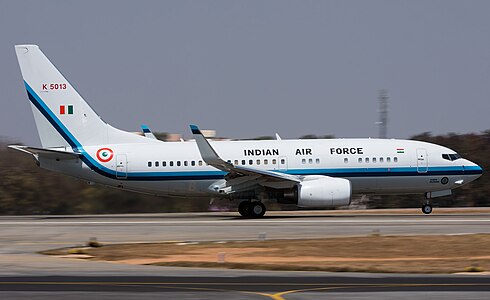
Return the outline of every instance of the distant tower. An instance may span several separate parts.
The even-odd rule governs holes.
[[[378,96],[379,104],[379,120],[377,123],[379,127],[379,138],[387,138],[387,134],[388,112],[388,101],[389,97],[387,95],[387,90],[382,89],[384,90],[379,90],[379,98]]]

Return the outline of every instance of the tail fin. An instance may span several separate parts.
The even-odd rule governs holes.
[[[148,142],[148,140],[140,136],[119,130],[106,123],[100,118],[71,85],[42,52],[37,45],[16,45],[15,49],[27,92],[31,105],[42,146],[46,148],[68,146],[74,149],[80,148],[84,145],[96,145],[118,143],[133,143]]]

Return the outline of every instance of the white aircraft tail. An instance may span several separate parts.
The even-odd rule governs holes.
[[[27,92],[33,112],[37,128],[43,148],[62,147],[71,147],[75,150],[83,145],[99,145],[119,143],[145,143],[152,142],[152,140],[127,132],[116,129],[103,121],[71,85],[42,52],[37,45],[16,45],[15,49]]]

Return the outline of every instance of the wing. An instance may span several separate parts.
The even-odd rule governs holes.
[[[241,177],[249,177],[250,180],[256,180],[264,182],[284,182],[293,185],[301,182],[300,177],[283,173],[272,171],[240,166],[236,166],[223,160],[219,156],[204,136],[196,125],[191,125],[191,130],[194,136],[202,158],[206,163],[220,170],[227,172],[228,174],[225,179],[229,180]]]

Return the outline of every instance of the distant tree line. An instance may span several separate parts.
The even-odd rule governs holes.
[[[0,214],[5,215],[34,214],[90,214],[115,213],[170,212],[205,211],[212,209],[231,209],[237,204],[222,200],[210,203],[210,199],[202,198],[171,198],[159,197],[123,191],[98,185],[89,185],[83,181],[36,167],[34,159],[28,155],[7,148],[8,140],[0,141]],[[457,151],[464,157],[477,163],[486,170],[490,170],[490,129],[480,134],[452,134],[434,136],[429,133],[418,134],[411,139],[431,142],[446,146]],[[443,206],[490,206],[490,176],[484,174],[481,178],[470,184],[455,190],[453,195],[436,199],[436,205]],[[401,196],[381,196],[369,197],[365,204],[368,208],[411,207],[418,207],[424,196]],[[271,209],[280,209],[279,205],[272,205]],[[312,134],[302,138],[316,138]],[[321,138],[334,137],[330,135]]]
[[[34,159],[30,155],[6,148],[7,142],[3,141],[0,145],[0,214],[7,215],[32,214],[92,214],[115,213],[162,212],[207,211],[209,204],[209,200],[203,199],[173,199],[129,192],[98,185],[89,185],[84,181],[60,174],[42,169],[36,166]]]
[[[414,140],[424,141],[445,146],[456,151],[464,158],[474,162],[483,168],[484,174],[477,180],[461,187],[453,190],[453,195],[445,197],[430,199],[434,204],[441,207],[490,206],[490,176],[485,174],[485,170],[490,170],[490,130],[486,130],[480,134],[460,134],[450,133],[446,135],[440,135],[434,136],[429,132],[421,133],[410,138]],[[392,196],[373,196],[365,203],[368,208],[386,208],[409,207],[418,207],[424,200],[424,195],[394,195]]]

